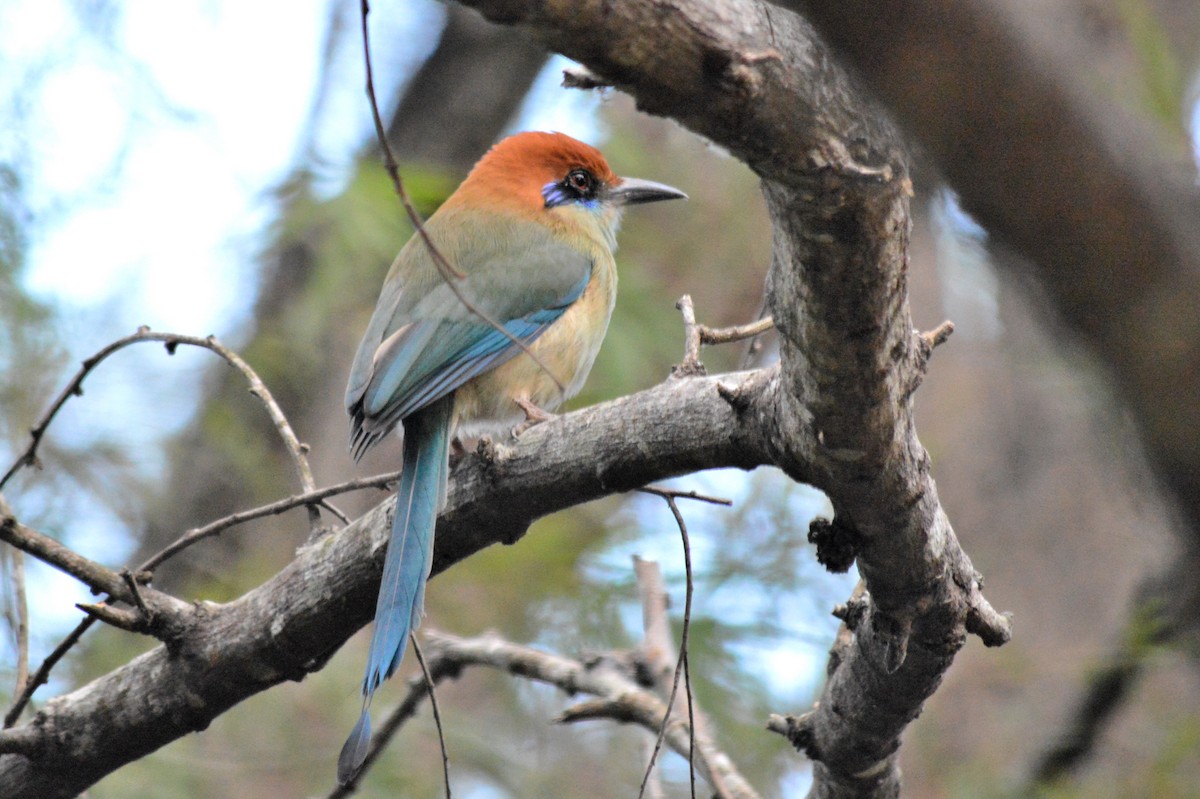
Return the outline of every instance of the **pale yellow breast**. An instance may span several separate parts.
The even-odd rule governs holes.
[[[475,378],[456,390],[456,413],[460,434],[468,436],[505,433],[524,419],[524,414],[514,402],[518,397],[551,412],[581,390],[602,343],[616,299],[616,268],[611,254],[606,248],[594,247],[594,264],[591,277],[581,296],[530,347],[545,368],[523,353],[493,370]]]

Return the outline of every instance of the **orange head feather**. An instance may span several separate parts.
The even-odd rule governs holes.
[[[564,180],[572,170],[582,169],[607,186],[616,186],[622,181],[611,170],[603,156],[597,149],[562,133],[522,132],[511,136],[494,145],[477,163],[456,193],[458,200],[475,206],[485,205],[520,206],[532,211],[545,207],[544,186]]]

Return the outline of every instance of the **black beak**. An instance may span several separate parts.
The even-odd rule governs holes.
[[[609,196],[616,205],[630,205],[647,203],[673,199],[687,199],[687,195],[683,192],[670,186],[652,181],[633,178],[620,178],[620,183],[609,190]]]

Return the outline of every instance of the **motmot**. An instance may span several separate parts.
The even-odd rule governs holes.
[[[351,448],[356,459],[398,425],[403,429],[402,469],[363,685],[363,710],[338,759],[338,780],[344,784],[355,778],[366,756],[371,735],[369,710],[373,693],[399,666],[409,635],[421,622],[425,587],[431,567],[435,521],[445,502],[451,437],[493,434],[540,421],[583,387],[606,332],[616,298],[616,235],[624,206],[687,197],[682,191],[657,182],[615,176],[599,150],[561,133],[523,132],[500,141],[481,158],[463,182],[423,225],[432,246],[445,260],[440,271],[436,256],[420,234],[411,237],[391,266],[351,368],[345,399],[351,419]]]

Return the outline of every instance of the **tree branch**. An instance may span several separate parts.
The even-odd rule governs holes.
[[[1163,133],[1140,124],[1108,94],[1088,96],[1053,59],[1022,37],[1015,9],[979,0],[855,0],[833,3],[810,0],[782,0],[805,13],[922,143],[972,215],[993,235],[1034,261],[1036,273],[1061,317],[1103,356],[1137,419],[1152,463],[1188,519],[1191,547],[1200,547],[1200,338],[1195,311],[1200,304],[1200,207],[1195,162],[1183,151],[1165,152]]]
[[[250,385],[250,393],[260,400],[293,461],[303,492],[314,491],[315,484],[307,456],[307,447],[299,442],[290,424],[269,390],[254,370],[238,355],[227,348],[213,336],[203,338],[154,331],[142,326],[135,333],[111,343],[84,361],[80,368],[30,432],[30,444],[0,479],[0,490],[19,469],[37,464],[37,450],[44,435],[59,412],[71,398],[83,395],[83,384],[89,374],[111,355],[131,345],[144,342],[162,342],[169,355],[173,355],[180,345],[193,346],[212,351],[240,372]],[[320,516],[314,507],[309,506],[310,523],[315,530]]]
[[[578,60],[604,81],[635,96],[639,109],[673,118],[731,150],[760,175],[774,227],[774,258],[768,281],[770,308],[781,338],[781,372],[770,414],[758,419],[775,445],[770,459],[791,475],[828,493],[842,527],[855,532],[859,565],[871,605],[813,712],[804,716],[806,733],[791,740],[816,762],[813,796],[893,796],[899,792],[900,775],[895,758],[901,732],[920,711],[971,630],[991,645],[1005,642],[1010,634],[1008,619],[992,610],[979,591],[979,577],[959,546],[929,474],[929,459],[916,436],[910,399],[924,376],[929,346],[911,327],[906,284],[910,185],[904,147],[886,115],[865,100],[805,22],[790,12],[748,0],[650,0],[622,5],[619,13],[604,5],[565,6],[545,0],[469,0],[492,19],[522,25],[553,49]]]
[[[365,478],[360,478],[298,495],[288,497],[266,505],[228,515],[203,526],[189,530],[171,544],[149,558],[138,567],[139,572],[152,571],[172,556],[200,541],[219,534],[225,530],[254,519],[280,514],[295,507],[322,504],[329,497],[366,488],[382,488],[398,479],[399,471]]]
[[[14,516],[5,513],[0,516],[0,539],[62,571],[78,579],[97,593],[102,593],[132,605],[138,605],[142,612],[135,614],[140,622],[134,622],[126,613],[105,607],[90,613],[105,621],[110,621],[125,629],[135,628],[142,632],[148,632],[165,640],[180,633],[191,611],[187,604],[167,594],[144,587],[136,596],[130,585],[120,574],[82,556],[48,536],[22,525]]]
[[[563,724],[587,720],[602,719],[637,724],[653,734],[658,734],[668,710],[666,703],[651,691],[642,687],[611,658],[599,657],[587,663],[508,642],[492,634],[467,640],[438,632],[426,635],[431,660],[452,662],[459,666],[486,665],[522,677],[553,685],[571,695],[582,691],[599,698],[575,704],[564,711],[555,721]],[[712,786],[721,786],[719,795],[731,799],[757,799],[758,795],[741,776],[728,756],[706,740],[697,740],[698,755],[696,765],[702,777]],[[666,722],[666,742],[680,755],[687,759],[691,743],[686,722],[680,718]]]
[[[0,733],[0,799],[72,797],[109,772],[185,734],[202,729],[232,705],[285,680],[297,680],[318,669],[372,614],[389,532],[393,499],[389,499],[338,533],[317,539],[272,579],[229,604],[198,604],[189,616],[187,634],[66,695],[49,700],[30,723]],[[719,392],[717,378],[671,380],[647,391],[561,417],[531,429],[514,443],[493,444],[465,457],[454,470],[446,509],[438,522],[433,573],[437,574],[490,544],[516,542],[534,519],[568,506],[702,468],[725,466],[752,468],[765,462],[766,447],[757,427],[738,413]],[[754,407],[753,397],[765,397],[775,371],[723,376]]]
[[[865,102],[806,24],[793,14],[750,0],[643,0],[618,4],[563,4],[542,0],[478,0],[472,3],[494,20],[520,24],[554,49],[581,61],[603,80],[633,95],[643,110],[668,115],[728,148],[759,174],[776,230],[768,298],[782,340],[780,368],[715,378],[682,379],[533,428],[515,444],[485,443],[455,469],[448,505],[438,524],[434,574],[496,541],[511,543],[544,513],[672,475],[719,466],[779,465],[793,478],[822,488],[833,501],[839,529],[852,532],[866,590],[854,637],[842,648],[818,707],[798,719],[792,741],[816,761],[813,796],[895,796],[900,788],[896,756],[901,731],[917,716],[971,630],[993,645],[1008,640],[1008,621],[990,607],[940,505],[912,419],[911,397],[924,376],[930,344],[911,329],[906,286],[909,181],[903,149],[887,118]],[[371,615],[387,536],[387,502],[345,530],[314,543],[273,579],[233,603],[198,610],[196,632],[171,653],[161,647],[70,695],[52,701],[36,719],[13,735],[39,730],[37,758],[0,757],[0,796],[69,796],[112,769],[208,722],[230,705],[276,683],[312,672]],[[114,701],[119,695],[140,697],[136,708]]]

